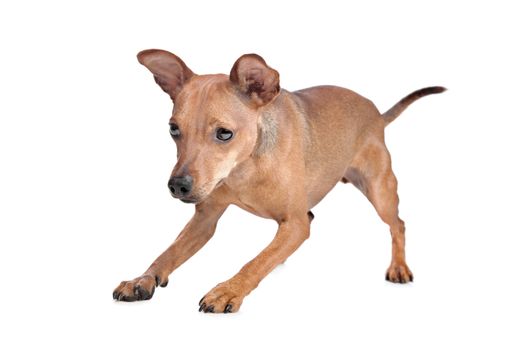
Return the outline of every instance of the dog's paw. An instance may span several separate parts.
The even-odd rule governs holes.
[[[388,269],[386,273],[385,280],[395,283],[407,283],[413,281],[413,275],[407,265],[403,262],[404,263],[392,263]]]
[[[143,275],[130,281],[125,281],[121,282],[119,286],[114,290],[113,295],[113,299],[120,301],[126,301],[128,302],[142,300],[147,300],[151,299],[154,293],[156,286],[166,287],[168,283],[167,279],[163,281],[160,277],[156,276],[147,275]]]
[[[238,312],[246,293],[242,293],[242,288],[239,284],[229,281],[219,284],[204,296],[199,302],[199,311],[202,311],[206,313],[227,313]]]

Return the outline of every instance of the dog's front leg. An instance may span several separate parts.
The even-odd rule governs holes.
[[[156,286],[165,287],[168,283],[168,276],[178,267],[204,246],[214,234],[217,222],[227,206],[214,203],[203,203],[196,206],[196,212],[192,218],[179,235],[173,244],[155,260],[143,275],[129,281],[124,281],[113,291],[113,299],[121,301],[127,301],[148,300],[153,296]]]
[[[259,255],[244,266],[237,274],[227,281],[219,284],[204,296],[199,303],[200,308],[199,311],[209,312],[224,313],[234,312],[238,311],[245,296],[258,286],[259,282],[279,264],[284,262],[309,236],[310,225],[310,221],[306,211],[303,212],[305,213],[289,217],[279,222],[279,228],[277,233],[272,241]]]

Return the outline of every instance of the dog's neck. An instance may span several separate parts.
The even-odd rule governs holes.
[[[277,142],[278,134],[278,123],[276,119],[273,114],[269,111],[264,111],[261,116],[258,122],[258,132],[257,141],[254,150],[253,155],[257,157],[269,152],[274,148]]]
[[[257,129],[258,132],[256,144],[251,156],[258,157],[271,153],[283,140],[280,139],[282,133],[287,134],[290,125],[294,125],[299,132],[298,134],[303,139],[294,141],[299,142],[304,147],[306,151],[310,144],[310,134],[308,125],[303,108],[299,102],[294,96],[283,89],[274,101],[262,111],[258,121]],[[286,115],[282,115],[283,107],[287,111]]]

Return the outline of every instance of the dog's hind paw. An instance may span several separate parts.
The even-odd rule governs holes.
[[[156,286],[160,284],[163,288],[166,284],[167,286],[167,281],[161,284],[159,278],[148,275],[144,275],[129,281],[125,281],[121,282],[119,286],[114,290],[113,295],[113,299],[119,301],[127,301],[127,302],[143,300],[147,300],[151,299],[154,293]]]
[[[413,281],[413,275],[407,265],[403,262],[404,263],[392,263],[388,269],[386,273],[385,280],[395,283],[407,283]]]

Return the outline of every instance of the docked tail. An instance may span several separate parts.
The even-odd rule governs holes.
[[[395,105],[382,115],[387,125],[397,118],[410,104],[422,97],[432,94],[441,93],[447,90],[446,88],[438,86],[433,87],[429,87],[418,90],[410,94],[402,99]]]

